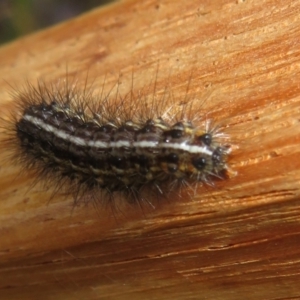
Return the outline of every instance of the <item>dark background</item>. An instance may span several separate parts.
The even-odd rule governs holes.
[[[50,26],[54,24],[73,17],[99,6],[113,1],[111,0],[0,0],[0,44],[8,42],[20,36],[25,35],[37,30]]]

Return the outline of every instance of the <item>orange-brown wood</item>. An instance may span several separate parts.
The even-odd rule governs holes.
[[[300,87],[299,83],[300,61],[300,0],[295,0],[207,0],[195,1],[148,0],[144,1],[125,1],[97,10],[57,26],[0,47],[0,88],[1,118],[12,108],[11,86],[17,88],[22,86],[26,80],[35,85],[39,78],[53,83],[63,80],[67,72],[83,89],[88,72],[88,84],[92,83],[96,93],[103,91],[108,92],[118,80],[120,93],[144,91],[151,97],[157,92],[163,92],[165,87],[170,88],[175,103],[185,99],[198,99],[203,102],[203,111],[193,112],[216,120],[230,136],[234,149],[228,163],[238,175],[216,183],[216,188],[199,186],[190,197],[183,190],[183,196],[161,203],[154,209],[146,205],[143,209],[128,205],[114,212],[104,207],[94,208],[92,204],[73,208],[72,198],[57,195],[48,203],[51,192],[38,185],[30,188],[32,174],[19,174],[20,168],[5,160],[6,154],[1,150],[0,172],[0,299],[242,299],[300,299],[300,183]],[[138,97],[132,97],[130,101],[138,101]]]

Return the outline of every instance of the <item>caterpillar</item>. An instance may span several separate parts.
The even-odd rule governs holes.
[[[229,167],[227,161],[231,146],[227,135],[220,131],[219,126],[213,126],[212,121],[206,119],[202,107],[191,110],[191,106],[200,103],[194,100],[180,105],[174,104],[172,98],[168,98],[165,91],[162,97],[148,97],[140,93],[134,97],[132,91],[124,96],[118,94],[113,98],[110,93],[96,96],[88,87],[82,90],[66,81],[63,86],[40,81],[35,85],[27,83],[23,89],[12,92],[15,109],[6,129],[9,134],[5,142],[6,148],[10,150],[15,163],[20,164],[25,171],[34,171],[37,178],[45,182],[52,182],[57,193],[63,190],[68,194],[72,194],[76,202],[82,199],[92,199],[99,201],[106,199],[112,200],[116,194],[121,193],[131,204],[143,201],[151,202],[152,198],[168,197],[173,193],[179,193],[182,188],[200,184],[212,184],[215,178],[225,178]]]

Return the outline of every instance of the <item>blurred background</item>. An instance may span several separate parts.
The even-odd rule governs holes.
[[[8,42],[16,38],[65,20],[79,15],[84,12],[113,1],[114,0],[0,0],[0,44]]]

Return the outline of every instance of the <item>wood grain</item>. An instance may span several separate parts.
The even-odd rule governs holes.
[[[299,83],[300,61],[300,1],[260,0],[210,0],[162,1],[147,0],[143,1],[125,1],[93,11],[81,17],[0,47],[0,85],[1,117],[12,109],[10,86],[21,87],[26,80],[34,84],[41,78],[50,82],[58,82],[67,76],[77,78],[77,85],[84,87],[87,74],[96,92],[101,92],[105,77],[104,92],[109,91],[119,79],[120,93],[143,90],[153,96],[153,81],[157,92],[170,87],[174,100],[179,103],[184,97],[203,100],[203,110],[194,113],[212,118],[222,125],[236,147],[228,163],[238,174],[228,180],[217,182],[215,187],[198,187],[194,195],[169,200],[154,209],[127,206],[119,213],[105,208],[82,205],[73,209],[73,200],[58,195],[48,203],[51,190],[43,190],[40,185],[30,188],[32,174],[19,174],[20,168],[5,159],[5,152],[0,152],[0,299],[267,299],[300,299],[300,198],[300,116],[300,87]],[[138,97],[132,97],[131,101],[138,101]]]

